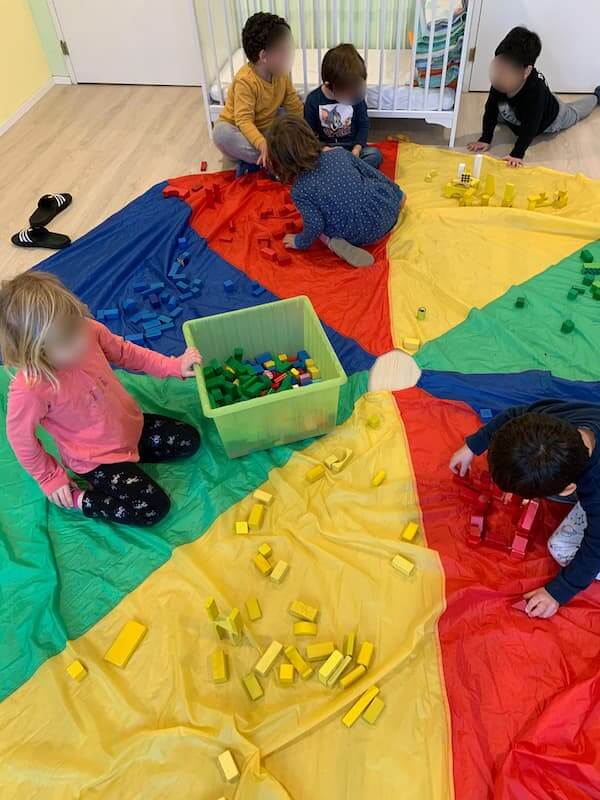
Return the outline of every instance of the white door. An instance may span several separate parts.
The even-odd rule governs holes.
[[[77,81],[83,83],[109,83],[175,85],[200,85],[202,70],[197,28],[192,0],[51,0],[54,4],[64,39],[67,45]]]
[[[536,66],[544,75],[552,91],[566,93],[591,92],[600,81],[600,59],[598,47],[598,33],[600,29],[600,0],[576,0],[570,3],[563,0],[483,0],[476,42],[476,52],[469,87],[470,91],[489,91],[489,65],[496,47],[508,31],[514,26],[522,25],[537,32],[542,41],[542,52]]]

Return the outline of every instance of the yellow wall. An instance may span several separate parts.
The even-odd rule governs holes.
[[[0,126],[49,80],[50,73],[27,1],[28,0],[0,0]]]

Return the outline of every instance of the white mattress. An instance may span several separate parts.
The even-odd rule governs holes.
[[[398,86],[394,104],[394,73],[396,57],[396,50],[383,50],[383,76],[381,92],[381,105],[383,110],[404,110],[408,109],[411,50],[406,49],[400,51],[398,63]],[[379,108],[379,85],[380,53],[379,49],[370,49],[368,53],[367,67],[368,71],[367,104],[369,108]],[[210,97],[213,102],[220,105],[224,104],[224,96],[232,80],[229,58],[220,71],[221,92],[216,78],[210,87]],[[307,69],[307,83],[309,91],[320,83],[320,63],[317,49],[306,49]],[[297,49],[292,72],[292,80],[300,96],[304,96],[303,57],[302,50]],[[414,86],[412,98],[412,110],[419,111],[424,110],[425,90]],[[438,111],[440,89],[430,89],[427,100],[427,111]],[[444,88],[442,110],[447,111],[454,107],[455,89]],[[246,62],[246,58],[241,48],[234,52],[232,59],[234,75]],[[325,51],[321,50],[321,58]]]

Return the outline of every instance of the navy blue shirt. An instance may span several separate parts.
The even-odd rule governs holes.
[[[403,196],[402,190],[379,171],[344,149],[337,148],[321,153],[314,169],[299,174],[291,189],[291,196],[303,220],[303,231],[294,238],[297,249],[307,249],[321,234],[331,237],[344,239],[352,244],[359,246],[377,241],[390,231],[397,221]]]
[[[319,139],[323,144],[342,146],[350,149],[357,144],[366,147],[369,128],[369,121],[366,103],[364,99],[352,105],[327,98],[320,86],[308,94],[305,101],[304,110],[304,117]]]
[[[488,449],[493,434],[509,420],[528,413],[547,414],[568,422],[576,428],[589,429],[596,435],[596,445],[590,457],[586,468],[576,482],[578,499],[587,516],[587,527],[581,546],[570,563],[551,581],[545,587],[558,603],[565,604],[575,595],[589,586],[600,571],[600,405],[552,400],[543,400],[528,406],[513,407],[498,415],[477,432],[466,439],[466,443],[473,453],[479,455]]]

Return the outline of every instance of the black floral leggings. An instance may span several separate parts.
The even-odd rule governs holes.
[[[170,509],[170,499],[163,489],[143,471],[136,462],[122,462],[102,465],[80,476],[92,486],[83,495],[82,509],[85,516],[133,525],[152,526],[164,518]],[[185,423],[159,415],[145,414],[143,429],[138,446],[140,461],[150,463],[188,457],[198,450],[200,443],[200,435],[196,429]]]

